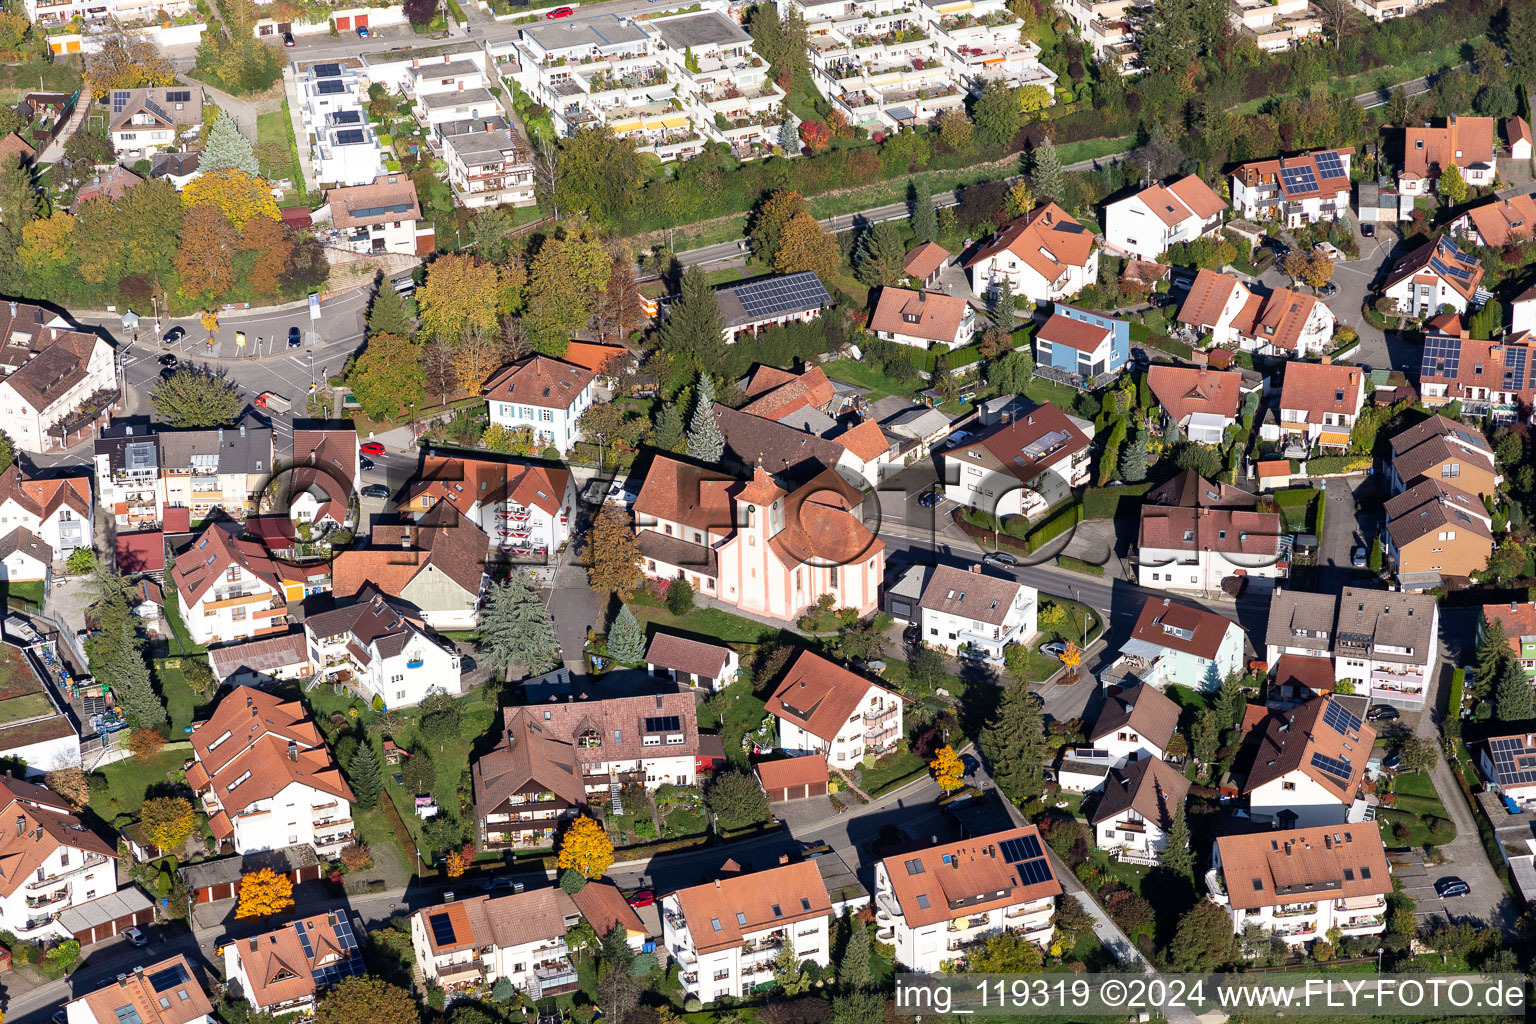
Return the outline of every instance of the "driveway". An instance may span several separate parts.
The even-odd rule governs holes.
[[[1380,527],[1369,496],[1375,494],[1377,487],[1368,476],[1344,478],[1330,478],[1324,481],[1326,504],[1322,534],[1319,538],[1317,590],[1336,595],[1346,585],[1373,586],[1375,582],[1368,570],[1358,570],[1352,567],[1352,551],[1359,546],[1369,549],[1370,539]],[[1356,511],[1357,500],[1362,504],[1362,511]]]

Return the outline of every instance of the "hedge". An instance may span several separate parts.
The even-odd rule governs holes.
[[[1078,503],[1072,503],[1053,514],[1043,521],[1039,527],[1032,531],[1027,539],[1030,551],[1035,551],[1077,525],[1082,520],[1082,508]]]
[[[1122,515],[1129,516],[1138,511],[1143,497],[1154,485],[1147,483],[1088,488],[1084,493],[1082,501],[1083,520],[1113,519]]]
[[[1373,461],[1370,455],[1346,455],[1342,456],[1326,456],[1305,460],[1308,474],[1325,475],[1349,473],[1371,468]]]
[[[1097,565],[1078,559],[1067,556],[1058,556],[1055,563],[1060,568],[1092,576],[1102,577],[1106,574],[1103,566]]]
[[[1461,712],[1464,696],[1465,668],[1456,668],[1453,674],[1446,719],[1443,728],[1446,735],[1458,738],[1461,734]]]

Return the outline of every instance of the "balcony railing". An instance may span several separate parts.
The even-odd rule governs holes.
[[[107,857],[97,854],[90,854],[80,864],[68,867],[64,870],[41,879],[36,879],[27,884],[25,888],[30,891],[40,889],[57,883],[77,873],[106,862]]]
[[[1273,917],[1278,919],[1311,916],[1316,915],[1319,906],[1315,903],[1300,905],[1287,905],[1273,913]]]

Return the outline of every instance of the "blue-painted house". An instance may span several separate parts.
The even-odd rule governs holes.
[[[1035,336],[1035,360],[1038,368],[1053,370],[1056,374],[1076,376],[1084,386],[1091,380],[1117,374],[1124,369],[1130,357],[1130,324],[1124,321],[1063,304],[1057,302],[1051,315]]]

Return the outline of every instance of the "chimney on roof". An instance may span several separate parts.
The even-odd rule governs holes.
[[[408,530],[403,530],[401,536],[401,549],[409,549],[410,545],[410,538]]]
[[[1331,365],[1332,360],[1330,356],[1324,355],[1321,360],[1322,365]]]
[[[715,887],[717,890],[721,888],[721,881],[718,877],[714,881]]]
[[[9,304],[11,318],[16,318],[18,311],[18,303],[13,299]]]
[[[16,832],[17,836],[21,836],[25,834],[26,828],[26,819],[24,815],[19,815],[16,819]]]

